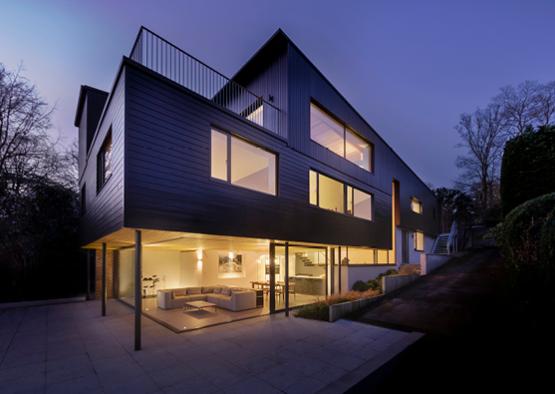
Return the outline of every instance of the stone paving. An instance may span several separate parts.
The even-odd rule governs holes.
[[[133,313],[130,308],[111,299],[107,306],[108,316],[100,317],[100,304],[96,301],[0,310],[0,393],[94,393],[99,392],[132,393],[199,393],[208,392],[245,393],[249,392],[264,393],[285,392],[289,393],[334,392],[342,391],[381,365],[418,338],[419,334],[398,331],[350,321],[341,320],[333,324],[277,315],[256,318],[180,334],[175,333],[147,318],[143,318],[143,351],[133,352]]]

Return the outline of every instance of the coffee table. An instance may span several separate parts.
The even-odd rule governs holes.
[[[216,312],[217,305],[213,303],[204,301],[190,301],[192,302],[188,302],[184,305],[183,312],[186,312],[192,309],[201,310],[203,310],[209,308],[214,308],[214,312]]]

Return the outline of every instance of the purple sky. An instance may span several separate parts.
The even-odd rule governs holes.
[[[555,79],[555,1],[411,1],[231,1],[149,1],[145,3],[119,0],[73,1],[14,1],[4,1],[0,15],[0,61],[12,69],[23,61],[26,75],[36,85],[45,99],[56,106],[53,133],[62,136],[61,144],[68,145],[77,137],[73,122],[79,87],[83,83],[105,90],[110,90],[122,55],[128,55],[139,26],[143,24],[226,75],[231,76],[277,28],[281,27],[352,104],[416,172],[425,181],[437,186],[450,186],[458,173],[453,161],[460,150],[455,147],[458,141],[454,128],[461,112],[468,112],[487,103],[500,87],[529,79],[543,82]]]

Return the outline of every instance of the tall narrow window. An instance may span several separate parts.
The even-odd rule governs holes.
[[[211,134],[211,176],[238,186],[274,195],[276,195],[276,155],[241,139],[212,129]],[[228,151],[231,152],[228,160]]]
[[[361,191],[357,189],[354,189],[353,198],[353,215],[357,217],[369,220],[372,220],[372,195]]]
[[[97,156],[97,192],[99,192],[111,176],[112,174],[112,134],[110,129],[101,147]]]
[[[344,157],[344,129],[343,125],[335,120],[315,105],[311,103],[310,108],[310,120],[311,124],[310,133],[311,139],[335,153],[343,157]]]
[[[318,205],[318,175],[315,171],[311,170],[309,172],[309,200],[311,205]]]
[[[420,231],[415,231],[414,236],[414,249],[417,251],[424,251],[424,233]]]
[[[416,213],[421,214],[423,213],[423,206],[421,201],[414,197],[412,197],[411,200],[411,210]]]
[[[226,134],[219,132],[215,130],[211,130],[211,177],[222,180],[227,181],[228,177],[227,170],[227,140],[228,136]]]

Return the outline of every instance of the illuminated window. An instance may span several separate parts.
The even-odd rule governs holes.
[[[99,192],[109,179],[112,174],[112,134],[110,129],[101,147],[97,156],[97,192]]]
[[[351,129],[346,129],[346,151],[345,158],[360,167],[370,172],[370,147],[369,143],[365,141],[354,133]]]
[[[211,177],[222,180],[227,181],[228,177],[227,170],[227,140],[228,136],[226,134],[219,132],[215,130],[211,130]]]
[[[274,195],[276,194],[276,158],[274,154],[255,146],[235,137],[231,137],[231,183],[240,186],[250,189]]]
[[[424,233],[420,231],[416,231],[413,236],[414,242],[414,249],[417,251],[424,251]]]
[[[311,170],[309,172],[309,196],[310,204],[313,205],[318,205],[318,175],[315,171]]]
[[[340,182],[318,173],[318,206],[321,208],[343,213],[344,213],[344,185]]]
[[[411,210],[416,213],[421,214],[423,213],[423,205],[421,201],[414,197],[412,197],[411,200]]]
[[[266,193],[276,196],[276,155],[261,148],[233,136],[229,136],[216,130],[212,130],[211,151],[211,176],[215,178],[230,182],[231,184]],[[228,144],[231,144],[230,171],[228,171],[227,155],[228,149]]]
[[[341,182],[312,170],[309,170],[309,201],[311,205],[315,205],[321,208],[354,216],[368,220],[372,220],[372,195],[359,190]]]
[[[378,249],[377,252],[377,259],[376,263],[379,264],[388,264],[389,262],[389,251],[387,250]]]
[[[353,215],[363,219],[372,220],[372,196],[369,194],[361,191],[357,189],[353,189]]]
[[[373,249],[360,248],[348,247],[347,252],[350,266],[352,265],[375,264],[375,250]]]
[[[344,142],[344,129],[343,125],[335,120],[315,105],[311,103],[310,108],[310,135],[311,139],[335,153],[343,157],[344,157],[344,151],[345,147]]]
[[[310,136],[312,140],[328,149],[338,155],[345,158],[360,167],[371,172],[371,162],[372,148],[371,144],[366,141],[349,128],[329,115],[312,102],[310,105]]]

